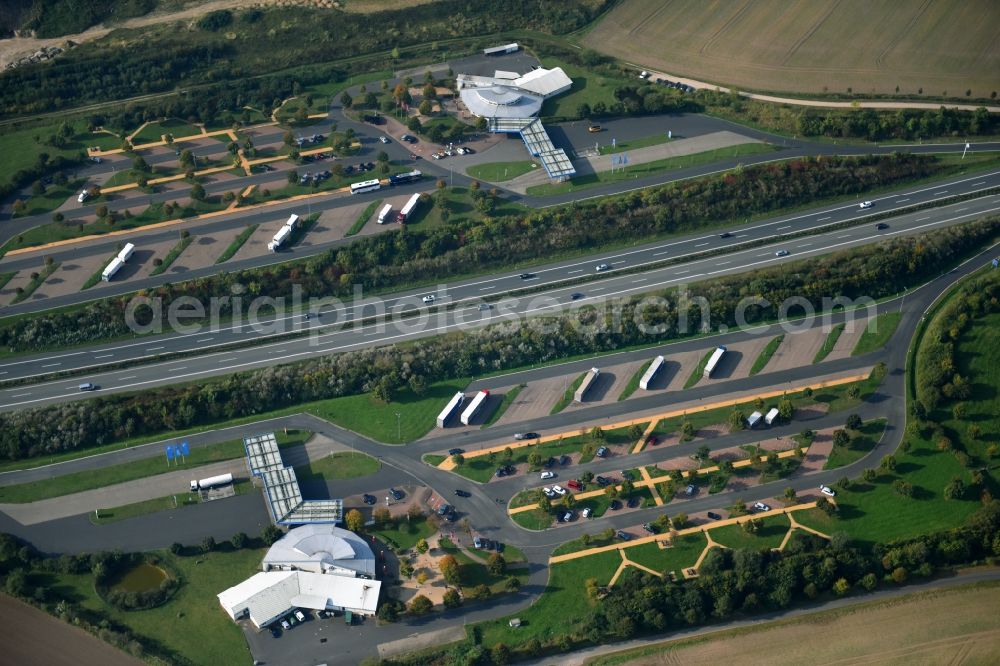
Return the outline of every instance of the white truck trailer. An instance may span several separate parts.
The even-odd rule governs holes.
[[[420,193],[414,193],[400,211],[397,217],[398,222],[402,224],[407,222],[408,218],[415,212],[420,200]]]
[[[439,414],[437,418],[437,426],[440,428],[444,428],[448,422],[464,402],[465,398],[464,393],[458,391]]]
[[[704,378],[710,378],[712,374],[725,354],[727,350],[725,346],[719,346],[714,351],[705,366],[703,374]]]
[[[482,390],[476,394],[462,413],[460,417],[460,422],[464,425],[469,425],[471,421],[481,409],[490,395],[488,390]]]
[[[201,490],[205,490],[229,484],[233,482],[233,476],[230,472],[225,474],[219,475],[199,480],[191,480],[190,485],[191,492],[195,492]]]
[[[292,214],[285,223],[279,230],[268,244],[268,249],[271,253],[276,251],[289,239],[299,220],[299,215]]]
[[[640,380],[639,387],[643,390],[648,390],[650,384],[658,373],[662,368],[664,363],[664,356],[660,355],[655,358]]]
[[[386,204],[381,210],[378,216],[377,221],[378,224],[385,224],[392,221],[390,217],[392,212],[393,208],[391,204]]]
[[[596,381],[600,373],[600,369],[593,367],[585,376],[582,382],[574,394],[574,402],[582,403],[586,394]]]
[[[120,256],[115,256],[103,271],[101,277],[102,281],[109,282],[125,263]]]
[[[122,262],[126,262],[132,255],[134,253],[135,245],[131,243],[127,243],[122,249],[117,256]]]
[[[773,424],[779,417],[779,410],[776,408],[771,408],[764,417],[765,424],[769,426]]]

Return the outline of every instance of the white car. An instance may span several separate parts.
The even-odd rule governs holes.
[[[563,488],[559,485],[554,485],[552,488],[553,492],[557,493],[558,495],[563,496],[567,494],[567,490]]]
[[[781,257],[786,256],[790,253],[786,250],[779,250],[775,252],[775,257]]]
[[[772,510],[769,506],[759,501],[754,503],[753,507],[756,511],[761,512],[766,512]]]
[[[543,487],[542,490],[545,495],[550,498],[554,497],[555,495],[551,487]]]
[[[306,618],[305,617],[301,610],[296,610],[294,613],[295,617],[301,622],[304,622]]]
[[[585,509],[584,507],[582,514],[583,518],[588,518],[592,515],[592,511],[590,507],[586,507]]]
[[[388,144],[390,143],[390,139],[389,138],[385,136],[381,136],[380,138],[379,136],[379,141],[384,144]]]
[[[825,495],[832,497],[836,496],[836,492],[831,488],[825,485],[821,485],[819,488],[821,492]]]
[[[555,477],[556,476],[554,472],[548,471],[542,471],[540,477],[542,479],[551,479]]]
[[[433,303],[436,299],[437,298],[433,295],[427,295],[422,298],[423,303],[425,304],[429,304]]]
[[[284,630],[290,630],[291,626],[291,624],[286,620],[281,620],[281,625]]]
[[[859,208],[862,209],[867,209],[872,207],[873,203],[870,201],[864,201],[859,204]]]
[[[610,269],[610,265],[606,263],[603,263],[596,266],[595,269],[597,272],[601,272],[606,271]]]

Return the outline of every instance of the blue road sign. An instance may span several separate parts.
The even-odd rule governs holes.
[[[190,452],[189,447],[189,441],[183,441],[180,446],[180,454],[183,456],[188,456]]]
[[[177,453],[173,445],[167,445],[165,450],[166,452],[166,456],[168,460],[173,460]]]
[[[992,262],[992,267],[997,268],[1000,264],[1000,258],[994,258]]]

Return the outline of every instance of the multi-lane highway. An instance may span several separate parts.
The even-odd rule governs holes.
[[[123,369],[6,388],[0,391],[0,409],[14,409],[86,397],[78,389],[82,380],[101,386],[92,395],[140,389],[303,359],[313,356],[391,343],[508,320],[601,303],[606,299],[643,293],[675,285],[782,263],[962,222],[1000,211],[1000,197],[991,195],[893,217],[881,222],[888,227],[880,230],[871,222],[825,231],[822,227],[909,205],[914,201],[945,197],[954,192],[987,185],[982,178],[888,196],[866,211],[853,204],[828,208],[733,229],[727,239],[717,234],[694,236],[590,258],[566,261],[534,269],[527,275],[508,273],[393,296],[383,301],[387,320],[363,321],[345,328],[343,324],[359,317],[371,317],[380,311],[373,305],[339,305],[314,308],[314,316],[296,313],[265,322],[257,332],[247,324],[139,339],[134,341],[13,359],[0,364],[0,379],[9,381],[129,362]],[[528,287],[535,293],[498,299],[486,310],[485,298]],[[261,344],[235,349],[225,347],[255,338]],[[817,232],[785,241],[781,236],[810,230]],[[434,308],[424,306],[422,296],[435,294]],[[711,249],[726,252],[701,258],[697,255]],[[753,241],[766,242],[744,249],[739,245]],[[597,264],[608,264],[609,270],[596,272]],[[180,354],[185,356],[165,361],[161,357]],[[580,286],[582,277],[595,280]],[[658,265],[673,258],[677,263]]]

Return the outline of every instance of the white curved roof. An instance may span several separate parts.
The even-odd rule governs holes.
[[[366,542],[353,532],[327,524],[311,524],[292,529],[269,549],[263,560],[265,568],[294,568],[307,571],[322,572],[337,569],[349,570],[359,574],[375,575],[375,561],[373,552]]]

